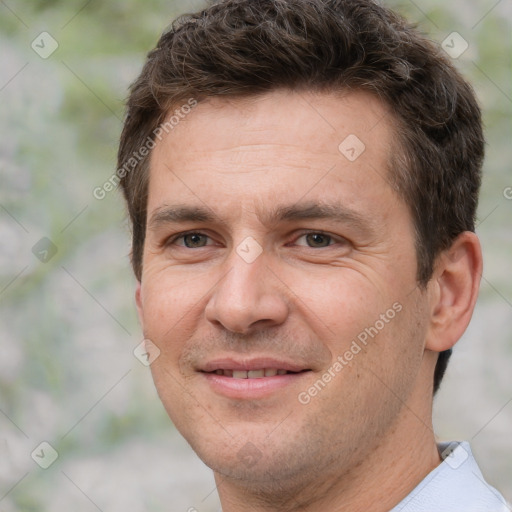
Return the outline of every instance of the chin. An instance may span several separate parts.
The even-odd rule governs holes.
[[[217,474],[225,478],[236,481],[239,485],[249,488],[253,487],[260,491],[265,489],[269,492],[280,491],[287,489],[293,489],[304,484],[316,470],[318,466],[318,461],[313,460],[308,448],[302,443],[298,445],[290,441],[293,435],[284,438],[276,435],[270,438],[267,429],[245,429],[243,434],[239,433],[231,437],[220,426],[221,434],[216,430],[217,437],[213,433],[207,438],[198,434],[187,440],[200,459]],[[300,483],[297,476],[300,475]]]

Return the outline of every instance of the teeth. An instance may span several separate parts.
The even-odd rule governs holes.
[[[248,371],[234,370],[228,370],[218,369],[214,371],[215,374],[238,379],[256,378],[271,377],[278,375],[284,375],[288,373],[287,371],[282,369],[268,368],[253,370]]]

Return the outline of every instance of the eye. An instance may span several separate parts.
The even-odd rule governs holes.
[[[296,239],[295,244],[300,246],[304,246],[312,248],[325,248],[339,243],[343,244],[345,240],[320,231],[313,232],[305,232]],[[197,249],[212,245],[208,240],[211,240],[209,236],[200,232],[187,232],[176,235],[168,241],[167,245],[173,245],[190,249]],[[303,243],[299,242],[302,238],[305,242]]]
[[[322,232],[309,232],[303,234],[298,238],[296,243],[303,246],[306,245],[312,248],[323,248],[332,245],[335,241],[332,236]],[[302,238],[306,239],[306,244],[305,244],[297,243]]]
[[[169,241],[169,245],[176,245],[188,248],[199,248],[204,247],[208,244],[206,242],[209,237],[203,233],[197,232],[190,232],[186,233],[183,233],[173,238]],[[180,240],[184,243],[175,243]]]

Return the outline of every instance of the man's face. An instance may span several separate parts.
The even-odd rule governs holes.
[[[161,352],[151,367],[158,393],[173,422],[205,463],[221,474],[247,479],[260,486],[300,480],[301,476],[352,468],[396,427],[397,422],[410,421],[403,404],[411,404],[420,387],[426,388],[423,354],[428,313],[426,294],[417,288],[414,229],[409,210],[390,185],[387,165],[393,146],[392,118],[383,105],[370,95],[352,92],[343,96],[279,91],[243,100],[216,99],[201,103],[154,148],[151,162],[147,228],[141,285],[136,297],[144,334]]]

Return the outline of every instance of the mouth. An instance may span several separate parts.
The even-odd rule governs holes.
[[[263,368],[265,369],[246,370],[220,369],[210,372],[203,372],[206,373],[211,373],[213,374],[236,379],[259,379],[267,377],[274,377],[278,375],[295,374],[310,371],[309,369],[306,369],[298,371],[291,371],[279,368]]]
[[[305,365],[273,358],[264,357],[248,360],[242,360],[230,358],[218,359],[207,363],[197,370],[203,375],[211,390],[216,393],[232,399],[256,399],[268,397],[297,383],[305,375],[313,371]]]

